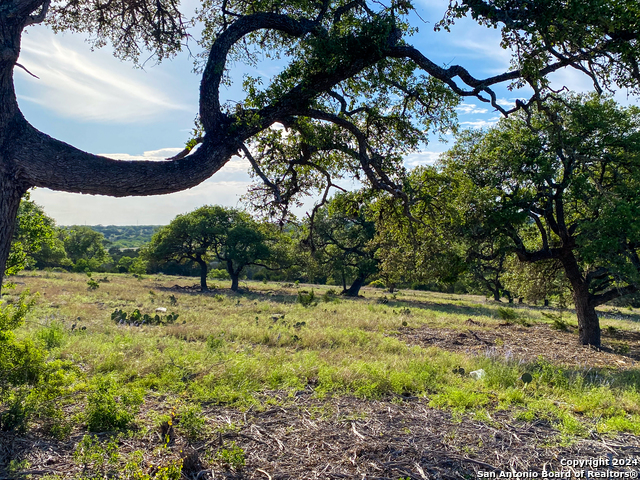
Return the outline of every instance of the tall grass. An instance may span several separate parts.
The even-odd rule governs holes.
[[[271,283],[251,283],[251,291],[240,295],[224,290],[205,295],[169,289],[174,284],[193,284],[193,279],[150,277],[140,280],[123,275],[113,275],[96,290],[88,290],[80,275],[68,274],[25,274],[20,280],[33,291],[42,292],[28,322],[18,332],[24,338],[32,337],[46,348],[50,359],[70,362],[78,368],[72,388],[77,424],[94,429],[125,428],[136,420],[144,395],[160,394],[196,405],[207,402],[265,409],[265,396],[274,391],[293,393],[310,388],[316,396],[351,395],[364,399],[422,397],[431,407],[478,413],[504,409],[523,421],[545,418],[570,435],[583,435],[591,431],[640,433],[640,371],[570,369],[541,360],[529,364],[407,345],[397,334],[403,328],[417,329],[423,326],[465,330],[470,316],[490,330],[507,316],[534,322],[546,321],[537,310],[522,308],[506,311],[477,297],[453,296],[423,292],[404,292],[385,303],[377,302],[385,293],[366,289],[364,299],[334,299],[306,304],[299,302],[295,290]],[[152,314],[157,307],[167,307],[180,314],[177,324],[168,325],[125,326],[110,320],[114,309]],[[479,381],[459,372],[461,367],[467,372],[483,369],[485,374]],[[315,286],[315,298],[322,299],[327,288]],[[527,371],[534,380],[525,384],[520,377]],[[630,329],[638,326],[618,323]]]

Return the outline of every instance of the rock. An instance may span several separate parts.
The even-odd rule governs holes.
[[[486,373],[483,369],[478,369],[480,370],[473,371],[469,373],[469,376],[477,380],[481,379],[485,377]]]
[[[167,308],[163,307],[159,307],[154,311],[162,313],[166,313],[167,312]]]

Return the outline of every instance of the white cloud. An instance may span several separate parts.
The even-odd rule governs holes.
[[[93,121],[130,123],[153,119],[165,113],[179,110],[194,111],[195,106],[186,105],[175,92],[170,96],[161,85],[161,74],[152,69],[148,71],[132,69],[130,64],[124,64],[102,52],[91,52],[78,36],[56,36],[45,30],[31,30],[23,38],[20,62],[40,78],[35,78],[20,69],[16,69],[16,76],[19,81],[19,100],[39,104],[61,116]]]
[[[136,160],[153,161],[161,161],[171,157],[182,151],[182,148],[165,148],[151,151],[146,151],[141,155],[134,155],[123,153],[100,153],[99,155],[118,160],[132,161]]]
[[[420,166],[427,165],[432,165],[436,162],[438,158],[443,152],[427,151],[422,151],[411,154],[404,158],[404,162],[405,166],[410,169]]]
[[[501,117],[498,116],[487,119],[481,119],[474,121],[469,121],[461,122],[460,124],[469,128],[481,129],[485,128],[489,128],[495,125]]]
[[[487,108],[482,108],[472,104],[462,104],[457,107],[456,110],[463,114],[483,114],[488,112]]]
[[[496,103],[501,106],[505,107],[512,108],[515,106],[515,100],[517,99],[511,99],[499,98],[501,99],[497,99]]]

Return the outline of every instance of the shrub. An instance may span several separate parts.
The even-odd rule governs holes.
[[[223,280],[227,280],[231,279],[229,274],[226,270],[222,269],[211,269],[207,275],[208,278]]]
[[[231,442],[228,447],[218,450],[216,457],[219,461],[230,468],[234,470],[238,470],[242,468],[245,464],[245,451],[234,442]]]
[[[312,288],[311,292],[306,292],[308,291],[302,290],[298,291],[297,296],[297,302],[305,307],[314,306],[316,305],[315,300],[315,294]]]
[[[115,384],[112,380],[103,378],[97,381],[94,391],[88,395],[85,413],[86,422],[88,430],[98,432],[105,431],[122,430],[128,428],[133,421],[138,407],[142,402],[142,395],[139,391],[129,390],[126,392],[118,392]]]
[[[64,337],[64,328],[62,324],[58,322],[52,322],[49,326],[37,332],[36,337],[43,343],[44,347],[48,350],[59,347],[62,345]]]
[[[378,279],[369,283],[368,286],[374,288],[386,288],[386,284],[382,279]]]
[[[178,410],[178,430],[190,441],[196,441],[205,437],[208,432],[206,421],[202,413],[202,409],[200,405],[189,405]]]
[[[518,319],[518,315],[516,311],[514,309],[503,307],[499,307],[497,310],[498,315],[502,320],[509,321],[513,321],[517,319]]]

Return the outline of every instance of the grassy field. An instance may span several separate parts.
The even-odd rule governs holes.
[[[91,287],[85,274],[34,272],[13,278],[17,289],[5,296],[5,303],[18,302],[21,291],[37,292],[36,303],[17,335],[46,350],[48,369],[40,388],[16,391],[2,408],[15,429],[0,434],[0,478],[9,478],[293,478],[476,478],[478,471],[563,469],[561,457],[640,455],[640,310],[602,309],[603,348],[600,352],[577,345],[576,318],[570,310],[499,304],[482,297],[411,291],[392,293],[365,288],[361,299],[340,298],[331,287],[250,282],[236,295],[221,281],[205,295],[192,288],[195,279],[160,276],[94,275]]]

